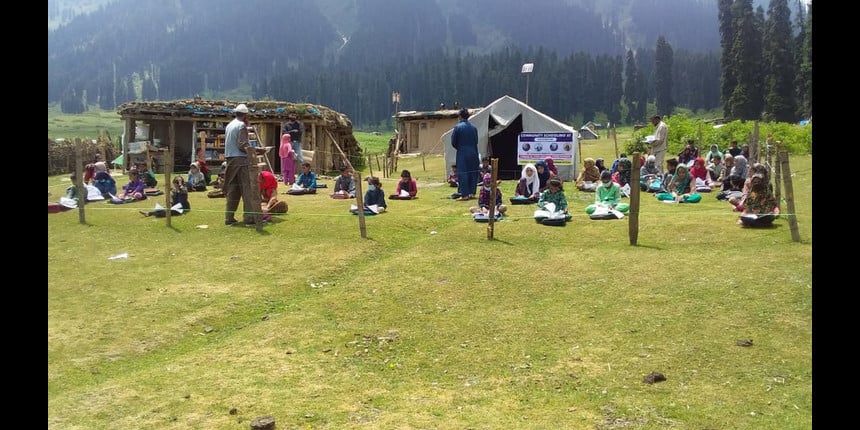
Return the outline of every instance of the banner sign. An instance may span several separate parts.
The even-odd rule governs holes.
[[[573,134],[569,132],[552,132],[548,133],[520,133],[518,137],[518,150],[517,152],[518,164],[522,165],[527,164],[533,164],[544,159],[548,156],[552,157],[553,161],[555,165],[571,165],[573,160]]]

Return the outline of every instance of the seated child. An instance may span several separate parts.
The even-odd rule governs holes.
[[[536,203],[540,196],[540,183],[535,165],[531,164],[527,164],[522,168],[521,177],[518,181],[514,195],[511,199],[512,204],[516,200],[526,200],[530,203]]]
[[[207,191],[207,184],[203,175],[197,162],[193,162],[190,166],[187,179],[186,186],[189,192],[196,191]]]
[[[592,158],[584,158],[584,168],[580,173],[575,183],[576,188],[581,191],[594,192],[600,179],[600,171],[596,164],[595,160]]]
[[[621,203],[622,194],[621,193],[621,187],[615,182],[611,180],[612,175],[607,170],[601,173],[600,183],[595,191],[595,200],[593,204],[588,206],[585,210],[587,214],[592,214],[600,208],[611,210],[617,210],[623,213],[629,212],[629,205],[625,203]]]
[[[661,173],[658,166],[656,166],[656,157],[653,155],[649,155],[646,159],[645,164],[640,171],[640,189],[643,191],[654,192],[659,191],[662,182]]]
[[[722,157],[719,155],[712,155],[711,158],[710,163],[708,163],[707,167],[709,183],[714,187],[721,187],[720,179],[722,175],[724,168],[722,161]]]
[[[144,192],[145,184],[140,178],[139,172],[136,170],[130,170],[128,174],[129,178],[129,182],[123,187],[123,192],[118,197],[122,200],[143,200],[147,198],[146,194]]]
[[[155,188],[158,182],[153,172],[147,168],[147,165],[145,161],[141,161],[137,163],[137,169],[140,174],[141,179],[144,183],[147,188]]]
[[[330,196],[333,198],[355,198],[356,187],[354,179],[352,175],[353,173],[351,168],[345,166],[341,168],[341,175],[339,175],[335,181],[333,194]]]
[[[743,208],[742,214],[739,218],[738,223],[745,226],[756,227],[770,226],[779,214],[779,209],[777,201],[773,193],[771,184],[768,181],[767,174],[757,171],[751,176],[749,189],[741,204]]]
[[[488,216],[491,204],[492,175],[488,173],[483,175],[483,185],[480,190],[477,202],[478,206],[470,208],[470,213],[475,214],[480,213]],[[508,207],[502,203],[502,192],[498,187],[496,190],[494,213],[499,214],[504,214]]]
[[[401,178],[396,187],[396,193],[389,196],[392,199],[401,199],[408,200],[417,196],[417,181],[411,177],[411,174],[409,170],[403,170],[401,173]]]
[[[188,192],[185,185],[186,183],[184,178],[180,175],[179,175],[172,179],[171,196],[171,202],[173,206],[171,208],[171,215],[176,216],[181,215],[186,212],[190,211],[190,203],[188,199]],[[159,218],[166,217],[167,210],[156,203],[156,208],[151,211],[139,211],[139,213],[147,217],[154,216]]]
[[[555,166],[554,161],[551,156],[544,157],[544,161],[549,172],[551,177],[559,176],[558,175],[558,169],[556,165]]]
[[[535,220],[544,224],[548,220],[553,220],[563,222],[571,218],[571,216],[568,212],[568,203],[564,193],[562,181],[556,177],[547,181],[547,189],[542,192],[538,202],[538,208],[534,213]]]
[[[481,158],[480,175],[483,178],[484,175],[488,174],[492,175],[492,166],[490,163],[490,159],[487,155]]]
[[[264,169],[258,174],[258,179],[261,201],[261,207],[263,214],[262,218],[264,222],[271,220],[271,214],[283,214],[288,211],[287,202],[278,200],[277,195],[277,191],[278,183],[277,179],[271,171]]]
[[[205,152],[203,148],[199,148],[197,154],[197,161],[200,171],[204,176],[204,183],[208,185],[212,182],[211,173],[207,163],[205,159]]]
[[[311,166],[309,162],[302,163],[302,171],[299,175],[296,181],[286,193],[293,195],[312,194],[316,194],[316,178],[315,173],[311,170]]]
[[[374,176],[371,176],[365,179],[368,183],[368,187],[364,197],[363,207],[365,215],[369,215],[381,213],[385,211],[387,207],[385,200],[385,193],[381,185],[379,178]],[[354,214],[358,214],[358,207],[354,207],[349,210]]]
[[[458,176],[457,169],[456,165],[451,165],[451,169],[447,177],[447,182],[450,187],[457,188],[458,186]]]
[[[77,189],[78,182],[76,174],[73,173],[70,175],[71,185],[66,189],[65,196],[61,197],[59,203],[49,203],[49,213],[55,213],[60,211],[64,211],[78,207],[78,204],[82,201],[79,197],[78,188]]]
[[[95,172],[93,179],[93,183],[100,191],[105,199],[109,199],[111,194],[115,195],[117,192],[116,180],[108,173],[104,162],[98,162],[94,164]]]

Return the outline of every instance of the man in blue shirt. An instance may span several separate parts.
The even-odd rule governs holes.
[[[475,198],[480,173],[478,169],[480,163],[478,149],[478,135],[476,127],[468,121],[470,115],[467,109],[463,108],[459,112],[460,121],[453,129],[451,136],[451,142],[453,147],[456,151],[456,162],[458,174],[458,192],[461,196],[456,200],[463,201]]]

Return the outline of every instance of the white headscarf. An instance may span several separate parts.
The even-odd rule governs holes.
[[[535,194],[539,192],[539,181],[538,174],[536,168],[534,164],[526,164],[523,168],[521,174],[521,178],[525,178],[526,190],[527,191],[531,188],[531,195]],[[532,176],[527,176],[527,172],[528,168],[532,170],[533,174]]]

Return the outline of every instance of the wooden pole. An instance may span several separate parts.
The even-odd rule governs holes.
[[[383,178],[387,178],[388,176],[388,165],[387,154],[383,154],[383,167],[382,171],[383,175]]]
[[[172,214],[171,207],[175,203],[171,201],[172,193],[172,181],[171,177],[173,172],[174,164],[174,159],[173,155],[176,147],[175,138],[175,120],[170,120],[169,127],[167,150],[165,156],[164,164],[165,184],[166,193],[165,191],[166,213],[165,220],[167,227],[171,227],[172,223]]]
[[[82,149],[83,143],[80,138],[75,138],[75,166],[74,170],[75,174],[78,199],[78,204],[79,224],[86,224],[85,210],[84,207],[86,203],[88,194],[83,183],[83,179],[82,168],[83,164]]]
[[[786,204],[788,212],[788,218],[792,239],[795,242],[800,242],[800,236],[796,217],[792,182],[788,156],[788,152],[782,151],[778,153],[778,161],[782,166],[782,171],[785,189]]]
[[[135,128],[134,123],[136,122],[132,119],[127,119],[125,122],[125,141],[122,147],[123,162],[122,165],[122,171],[124,174],[126,173],[129,160],[128,151],[130,144],[135,138]]]
[[[492,177],[491,184],[489,208],[487,234],[487,240],[494,240],[494,226],[497,189],[498,162],[498,158],[491,158],[492,172]]]
[[[262,213],[261,198],[258,185],[260,170],[259,161],[257,157],[257,152],[255,147],[248,147],[248,151],[246,155],[249,165],[248,173],[252,190],[248,194],[242,196],[243,201],[250,197],[251,202],[250,206],[254,209],[252,216],[254,220],[255,229],[259,232],[263,231],[262,224]]]
[[[355,196],[356,200],[356,204],[358,209],[357,214],[359,219],[359,223],[360,235],[363,240],[367,238],[366,226],[366,222],[365,218],[363,197],[362,186],[362,182],[360,173],[354,172],[356,183],[356,192]]]
[[[351,170],[355,171],[349,159],[343,151],[330,131],[326,130],[325,131],[328,136],[332,141],[334,145],[338,150],[340,154],[343,158],[346,163],[346,164]]]
[[[368,162],[369,172],[371,176],[373,176],[373,172],[371,156],[372,155],[368,154]]]
[[[628,232],[630,245],[635,246],[638,244],[638,220],[640,204],[640,197],[641,193],[638,181],[632,179],[631,183],[630,208],[628,214],[629,219],[628,224]],[[639,178],[641,166],[641,154],[635,151],[632,155],[632,166],[631,178]]]
[[[702,143],[702,122],[699,122],[698,124],[697,143],[698,148],[703,148]]]
[[[781,168],[779,160],[779,151],[781,150],[779,142],[775,147],[777,152],[776,159],[776,163],[773,165],[774,169],[774,187],[775,197],[777,202],[781,202]]]
[[[423,171],[427,172],[426,171],[426,160],[424,155],[422,152],[422,161]]]
[[[759,143],[759,122],[754,120],[754,126],[753,131],[748,142],[750,151],[750,158],[748,162],[751,167],[755,163],[759,162],[760,158]]]
[[[614,128],[612,134],[614,140],[615,158],[617,160],[619,156],[619,152],[617,138],[617,132]],[[582,160],[581,155],[581,144],[577,146],[579,146],[579,160]]]
[[[374,154],[374,157],[376,161],[377,166],[377,170],[378,170],[382,171],[382,167],[381,167],[379,159],[379,155],[378,154]]]

